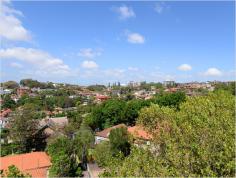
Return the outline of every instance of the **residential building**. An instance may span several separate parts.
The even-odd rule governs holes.
[[[175,81],[164,81],[163,84],[165,87],[169,86],[170,87],[175,85]]]
[[[96,132],[95,137],[95,144],[98,144],[103,141],[108,141],[109,139],[109,135],[111,130],[114,129],[123,127],[127,127],[126,126],[125,124],[121,124],[114,126],[103,130],[99,132]]]
[[[5,172],[8,168],[9,166],[14,165],[22,172],[25,174],[29,174],[30,175],[34,178],[35,177],[45,178],[48,177],[48,172],[51,165],[50,157],[44,152],[32,152],[30,153],[23,154],[4,156],[5,157],[0,157],[0,170],[3,170],[3,174],[5,174]]]
[[[31,91],[29,87],[19,87],[21,88],[17,88],[17,95],[20,97],[25,94],[29,94]]]

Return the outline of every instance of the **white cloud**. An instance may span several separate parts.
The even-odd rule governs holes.
[[[137,33],[127,33],[127,41],[134,44],[143,44],[145,41],[145,39],[141,34]]]
[[[31,36],[29,31],[23,27],[21,22],[17,16],[23,16],[22,12],[18,11],[11,7],[11,5],[10,1],[7,1],[3,0],[5,1],[0,1],[1,10],[0,17],[0,36],[6,39],[14,41],[29,41],[31,40]]]
[[[223,72],[216,68],[210,68],[203,74],[206,76],[211,76],[215,77],[218,76],[222,76],[223,74]]]
[[[93,69],[98,68],[98,64],[97,66],[96,62],[92,61],[86,61],[88,60],[84,61],[83,62],[81,66],[84,68],[89,69]]]
[[[136,16],[132,8],[130,7],[125,6],[127,5],[123,5],[119,7],[114,10],[118,13],[119,13],[120,17],[120,19],[125,19],[133,17],[137,17]]]
[[[84,49],[80,49],[80,52],[79,50],[78,56],[89,58],[93,58],[101,55],[102,53],[102,49],[98,48],[100,49],[96,49],[94,50],[90,48],[82,48]]]
[[[192,69],[191,65],[187,64],[183,64],[179,66],[178,69],[179,70],[184,71],[188,71],[192,70]]]
[[[21,64],[16,62],[12,62],[11,64],[10,62],[10,66],[14,68],[22,68],[24,66]]]
[[[61,74],[65,75],[70,73],[70,69],[68,65],[64,64],[64,63],[61,59],[53,57],[51,55],[44,51],[37,49],[29,48],[17,47],[13,47],[15,48],[1,49],[0,50],[0,58],[5,59],[15,59],[26,62],[30,64],[40,73],[40,72],[50,74]]]
[[[119,79],[122,77],[124,77],[125,70],[123,69],[110,69],[103,71],[105,76],[108,77],[113,77]]]
[[[128,70],[133,71],[137,71],[140,70],[136,67],[128,67]]]
[[[163,2],[160,2],[156,3],[154,8],[157,13],[159,14],[163,13],[164,10],[168,8],[170,8]]]

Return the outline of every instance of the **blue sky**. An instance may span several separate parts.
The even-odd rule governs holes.
[[[43,81],[50,81],[83,84],[107,83],[117,81],[124,83],[131,81],[148,81],[161,82],[165,80],[174,80],[180,82],[216,80],[234,80],[235,73],[234,50],[234,2],[165,2],[78,2],[74,1],[70,2],[11,2],[4,0],[2,4],[2,10],[0,24],[1,47],[0,51],[1,65],[1,80],[19,80],[23,78],[31,78]]]

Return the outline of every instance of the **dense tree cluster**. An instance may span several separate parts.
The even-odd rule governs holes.
[[[1,86],[5,89],[15,89],[19,87],[19,84],[17,82],[13,81],[6,81],[8,82],[1,83]]]
[[[186,97],[185,93],[183,92],[176,92],[174,93],[163,93],[159,94],[153,99],[153,103],[158,104],[160,106],[164,106],[173,107],[177,109],[179,109],[179,105],[183,102],[185,101]]]
[[[14,151],[22,153],[29,152],[33,150],[44,150],[44,149],[46,145],[45,138],[46,138],[44,134],[40,131],[39,126],[39,120],[37,120],[37,115],[35,115],[35,108],[30,105],[25,105],[25,106],[21,108],[16,111],[17,113],[13,115],[10,121],[10,136],[16,146],[16,150]]]
[[[130,155],[121,160],[119,159],[111,159],[112,162],[109,163],[103,176],[137,176],[148,177],[159,176],[163,177],[170,176],[209,176],[211,177],[230,176],[235,176],[235,145],[234,141],[235,137],[235,102],[234,98],[230,93],[222,92],[210,93],[206,96],[202,96],[187,98],[185,103],[180,104],[179,110],[167,107],[163,107],[153,104],[150,107],[142,108],[138,118],[138,123],[144,126],[147,131],[153,135],[153,143],[156,149],[150,153],[147,149],[136,148],[132,148]]]
[[[91,91],[102,91],[107,88],[105,87],[107,86],[101,85],[91,85],[86,88],[89,89]]]
[[[58,137],[50,142],[48,146],[47,147],[47,151],[51,158],[52,164],[51,168],[50,169],[50,176],[57,177],[75,177],[82,176],[82,170],[86,169],[87,157],[88,153],[88,149],[91,148],[94,142],[94,137],[92,132],[90,128],[86,125],[82,124],[79,130],[75,134],[72,138],[64,136]]]
[[[236,92],[235,88],[236,84],[235,82],[228,82],[226,83],[219,83],[215,85],[215,91],[222,90],[228,91],[229,92],[233,94],[234,96],[235,94],[235,90]]]
[[[94,129],[98,128],[101,129],[110,127],[117,124],[124,123],[128,125],[132,125],[135,123],[135,119],[138,117],[138,113],[141,108],[145,106],[148,106],[150,102],[149,101],[139,100],[131,100],[127,102],[123,100],[115,99],[111,99],[95,107],[94,108],[88,118],[90,122],[89,125]]]
[[[43,88],[41,89],[49,88],[53,89],[54,87],[52,82],[45,83],[37,81],[38,80],[28,79],[23,79],[20,81],[20,85],[25,86],[31,88]]]
[[[112,130],[109,136],[109,141],[105,141],[95,146],[94,153],[93,153],[97,163],[98,163],[99,166],[105,167],[109,167],[111,163],[112,160],[120,160],[129,155],[130,153],[131,146],[128,132],[126,127],[120,127],[122,128],[117,128]]]

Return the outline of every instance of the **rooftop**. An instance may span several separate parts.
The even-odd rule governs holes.
[[[24,173],[28,173],[29,174],[33,176],[31,177],[47,177],[47,171],[50,166],[51,166],[50,157],[44,152],[32,152],[30,153],[23,154],[4,156],[6,157],[0,157],[0,170],[7,170],[9,166],[14,165],[21,171]]]

